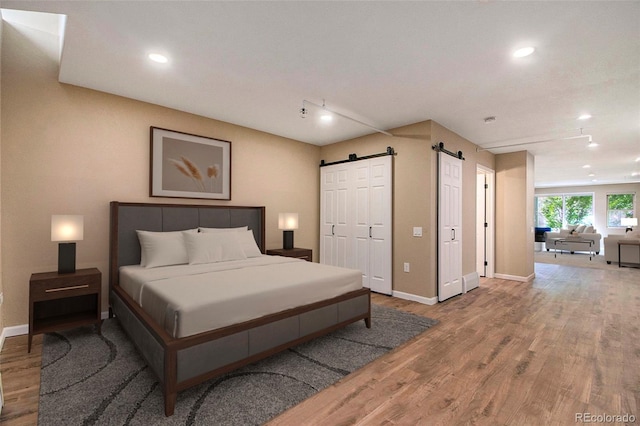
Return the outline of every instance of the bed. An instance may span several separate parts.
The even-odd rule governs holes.
[[[191,270],[184,265],[173,268],[153,268],[152,278],[165,286],[156,291],[149,290],[141,291],[141,285],[131,281],[130,276],[149,275],[141,266],[141,251],[137,231],[168,232],[202,228],[235,228],[246,227],[250,230],[261,253],[265,253],[265,207],[254,207],[132,203],[115,202],[111,203],[109,293],[110,316],[114,314],[162,384],[166,416],[171,416],[174,411],[178,392],[245,365],[267,357],[293,346],[333,331],[363,319],[367,328],[371,328],[370,289],[338,283],[329,291],[322,284],[317,295],[307,296],[307,290],[299,291],[303,298],[294,306],[287,304],[272,306],[266,311],[260,310],[260,303],[248,304],[256,307],[256,312],[235,318],[228,313],[237,311],[230,303],[234,294],[215,307],[207,307],[199,310],[221,311],[224,322],[212,321],[205,329],[199,313],[191,320],[164,305],[154,310],[150,299],[162,299],[168,287],[167,282],[190,284],[196,278],[182,275],[181,268]],[[230,266],[222,274],[236,274],[232,270],[242,269],[239,280],[245,287],[251,280],[252,268],[259,268],[261,280],[269,276],[275,277],[273,300],[283,300],[282,292],[290,292],[288,272],[281,275],[281,270],[308,270],[309,282],[324,275],[331,276],[335,271],[330,266],[293,259],[259,255],[247,261],[227,262]],[[193,274],[199,276],[194,288],[203,285],[200,276],[219,273],[220,265],[198,265]]]

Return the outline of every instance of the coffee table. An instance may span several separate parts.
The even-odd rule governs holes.
[[[591,261],[593,256],[595,256],[595,253],[592,248],[594,244],[593,240],[576,237],[567,237],[563,238],[553,238],[554,246],[554,258],[557,258],[558,244],[569,243],[578,244],[582,244],[588,246],[588,250],[580,250],[583,251],[588,251],[589,255],[589,260]],[[559,249],[561,254],[566,250],[561,245]]]

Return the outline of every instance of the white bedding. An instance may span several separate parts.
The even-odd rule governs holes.
[[[173,337],[184,337],[257,318],[273,313],[331,298],[362,288],[362,276],[360,271],[320,264],[292,258],[266,255],[242,260],[193,265],[181,265],[147,268],[137,265],[120,267],[119,285]]]

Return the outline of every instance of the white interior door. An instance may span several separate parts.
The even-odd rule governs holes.
[[[392,242],[391,238],[392,232],[392,193],[391,189],[392,175],[392,156],[369,159],[370,166],[369,171],[369,256],[370,267],[369,272],[370,287],[372,291],[392,295]]]
[[[350,200],[349,195],[349,169],[342,165],[325,167],[321,169],[321,216],[320,263],[346,267],[351,267],[349,260],[350,255],[349,244],[350,233],[349,228],[349,215],[352,210],[348,204]]]
[[[462,266],[461,262],[462,252],[462,229],[461,225],[462,217],[462,160],[439,152],[439,191],[438,214],[439,238],[438,265],[438,300],[443,301],[451,297],[462,293]]]

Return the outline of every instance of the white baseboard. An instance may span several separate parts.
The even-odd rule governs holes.
[[[29,332],[28,324],[21,325],[8,327],[4,327],[0,336],[0,352],[2,349],[4,344],[5,338],[10,337],[25,335]],[[109,311],[102,311],[101,314],[101,319],[107,319],[109,315]]]
[[[428,305],[435,305],[437,302],[437,297],[430,298],[407,293],[393,290],[392,296],[407,300],[413,301]]]
[[[502,279],[523,282],[528,282],[532,281],[535,277],[535,273],[533,273],[527,277],[504,274],[495,273],[493,278]]]
[[[4,337],[11,337],[28,334],[29,328],[28,329],[28,324],[24,324],[22,325],[7,327],[3,328],[3,333]]]

